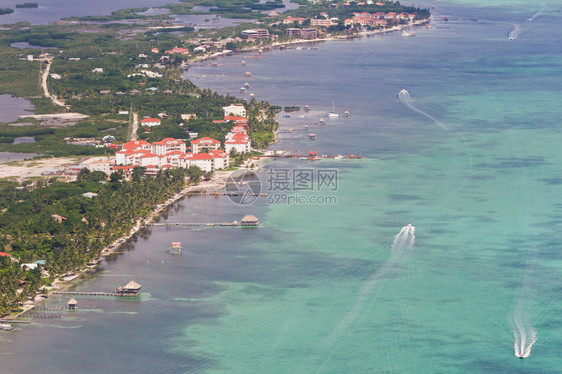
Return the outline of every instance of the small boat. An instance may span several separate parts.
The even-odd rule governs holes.
[[[350,114],[349,111],[345,110],[347,111],[344,111],[344,115],[345,117],[349,117]]]
[[[250,97],[253,98],[255,97],[255,94],[254,93],[250,93]]]
[[[405,30],[404,29],[401,35],[404,37],[416,36],[415,35],[417,34],[413,31],[409,32]]]
[[[246,88],[245,87],[241,87],[240,90],[241,94],[242,93],[246,92]]]
[[[11,331],[13,328],[10,324],[0,323],[0,330],[7,331]]]
[[[334,117],[339,117],[339,114],[335,112],[335,107],[334,102],[333,100],[332,106],[332,110],[328,115],[328,116],[333,118]]]
[[[245,88],[249,88],[249,86],[250,86],[248,82],[245,82],[244,85]]]
[[[246,64],[245,60],[242,60],[241,65],[243,66],[247,65]]]
[[[309,111],[310,109],[309,105],[307,103],[304,107],[304,108],[305,111]]]
[[[182,252],[183,247],[182,242],[172,242],[170,246],[169,247],[167,252],[171,254],[181,254]]]
[[[320,126],[321,125],[324,125],[325,123],[324,117],[323,119],[322,117],[319,121]]]

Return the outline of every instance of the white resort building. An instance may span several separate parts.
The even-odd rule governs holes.
[[[223,107],[224,114],[225,118],[227,116],[231,116],[246,117],[246,110],[243,104],[232,104],[226,107]]]

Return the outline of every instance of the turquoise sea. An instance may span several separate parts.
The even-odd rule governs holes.
[[[80,290],[109,290],[132,279],[143,285],[142,301],[80,297],[78,312],[0,334],[1,373],[126,373],[382,373],[556,373],[562,371],[562,296],[560,292],[562,232],[562,123],[562,53],[561,4],[552,1],[436,2],[431,29],[417,28],[415,38],[393,33],[344,42],[330,42],[282,51],[236,55],[217,60],[218,66],[193,65],[185,75],[201,86],[247,98],[251,91],[257,98],[281,105],[311,105],[307,118],[302,111],[281,119],[284,139],[271,148],[309,153],[363,155],[361,160],[334,159],[270,161],[259,174],[270,197],[278,193],[268,183],[283,170],[337,171],[337,188],[315,186],[314,191],[286,191],[287,196],[304,196],[308,202],[290,204],[262,199],[247,205],[238,205],[225,198],[188,198],[173,206],[163,219],[170,221],[214,222],[238,220],[247,213],[260,218],[259,228],[152,229],[144,232],[101,267],[100,272],[75,287]],[[170,241],[184,242],[183,256],[172,256],[164,252]],[[310,127],[317,140],[308,140],[302,124],[315,123],[324,116],[327,125]],[[333,102],[337,112],[350,111],[351,117],[327,118]],[[336,203],[310,203],[311,197],[336,198]],[[238,93],[245,81],[251,84],[247,94]],[[51,300],[50,305],[66,303],[64,298]]]

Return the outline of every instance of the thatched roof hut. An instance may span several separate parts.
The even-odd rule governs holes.
[[[67,309],[72,310],[76,310],[77,308],[77,301],[73,298],[71,298],[67,303]]]
[[[242,218],[241,223],[242,226],[257,226],[259,225],[259,221],[258,218],[252,215],[247,215]]]

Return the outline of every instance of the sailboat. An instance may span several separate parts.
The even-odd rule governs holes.
[[[335,108],[334,101],[332,103],[332,110],[328,115],[328,117],[339,117],[339,114],[335,112]]]

